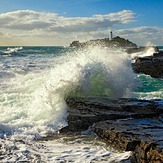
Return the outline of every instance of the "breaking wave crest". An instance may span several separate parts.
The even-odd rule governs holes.
[[[20,53],[18,52],[24,48],[22,47],[16,47],[14,48],[8,48],[2,51],[0,51],[0,55],[11,56],[19,55]]]
[[[126,97],[130,96],[130,92],[135,86],[137,84],[136,77],[131,67],[131,61],[127,54],[121,51],[115,50],[111,50],[107,48],[93,47],[85,49],[73,50],[67,53],[63,56],[56,57],[54,64],[50,68],[42,70],[38,72],[30,72],[24,75],[22,74],[15,74],[15,77],[9,80],[1,91],[2,97],[0,103],[0,113],[2,118],[0,120],[0,133],[2,137],[4,134],[12,135],[18,138],[23,136],[26,138],[37,138],[53,132],[67,125],[66,119],[67,117],[67,106],[65,100],[67,97],[106,96],[113,98]]]

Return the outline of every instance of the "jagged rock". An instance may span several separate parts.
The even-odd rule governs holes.
[[[156,143],[144,141],[141,141],[139,145],[138,146],[137,145],[133,154],[132,160],[134,160],[131,162],[144,163],[162,163],[163,161],[163,148],[159,147],[160,146],[156,144]]]
[[[163,52],[158,52],[160,53],[154,53],[153,56],[141,58],[137,58],[133,64],[133,68],[136,73],[142,73],[152,76],[150,77],[161,78],[163,77]]]
[[[68,110],[69,113],[68,118],[68,127],[61,129],[60,133],[65,133],[78,132],[90,128],[94,132],[100,137],[106,140],[108,144],[116,149],[128,151],[133,151],[132,161],[140,163],[141,162],[147,163],[148,162],[158,162],[162,161],[163,153],[163,121],[162,117],[163,113],[163,105],[161,100],[148,100],[126,99],[111,99],[105,98],[93,97],[91,98],[70,98],[66,100],[69,107]]]
[[[120,150],[129,151],[134,151],[132,160],[136,160],[134,162],[142,163],[143,162],[147,163],[157,161],[163,162],[163,124],[161,120],[154,118],[152,119],[146,118],[142,119],[130,119],[124,120],[110,121],[110,120],[103,122],[96,123],[92,128],[93,131],[99,136],[104,139],[113,147]]]
[[[163,57],[163,51],[159,51],[159,52],[153,54],[154,57]]]

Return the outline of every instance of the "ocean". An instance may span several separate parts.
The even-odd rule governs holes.
[[[83,49],[78,49],[67,47],[0,47],[0,148],[0,162],[46,162],[50,163],[71,162],[80,163],[107,162],[119,162],[125,160],[130,156],[131,152],[119,152],[108,147],[105,142],[99,139],[88,131],[84,131],[82,136],[58,136],[59,130],[67,125],[67,106],[65,100],[68,97],[75,97],[106,96],[110,98],[123,98],[154,99],[163,99],[163,80],[152,78],[148,75],[138,74],[134,74],[131,64],[137,56],[145,56],[152,55],[152,50],[142,53],[128,54],[122,49],[110,49],[96,46]],[[50,139],[47,141],[40,139],[49,135],[53,135],[54,139]],[[163,49],[160,45],[159,49]]]

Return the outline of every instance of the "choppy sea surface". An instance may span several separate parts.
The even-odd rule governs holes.
[[[152,48],[144,53],[137,53],[130,55],[126,53],[121,49],[112,49],[97,47],[91,47],[84,49],[77,49],[66,47],[0,47],[0,144],[1,148],[0,153],[0,162],[47,162],[51,163],[68,162],[73,162],[78,163],[83,162],[87,163],[94,162],[119,162],[130,157],[130,152],[125,152],[121,153],[110,148],[103,142],[94,135],[84,133],[84,136],[65,137],[67,136],[58,137],[58,131],[62,128],[67,125],[67,106],[64,100],[70,96],[77,97],[102,96],[106,96],[110,98],[119,98],[123,97],[127,98],[150,99],[163,99],[163,80],[151,78],[150,76],[139,74],[135,74],[132,69],[131,64],[136,56],[147,56],[152,54]],[[49,135],[56,135],[55,139],[47,141],[38,140]]]

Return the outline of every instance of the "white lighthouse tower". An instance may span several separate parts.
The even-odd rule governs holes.
[[[113,38],[113,32],[111,30],[110,35],[110,40],[114,39]]]

